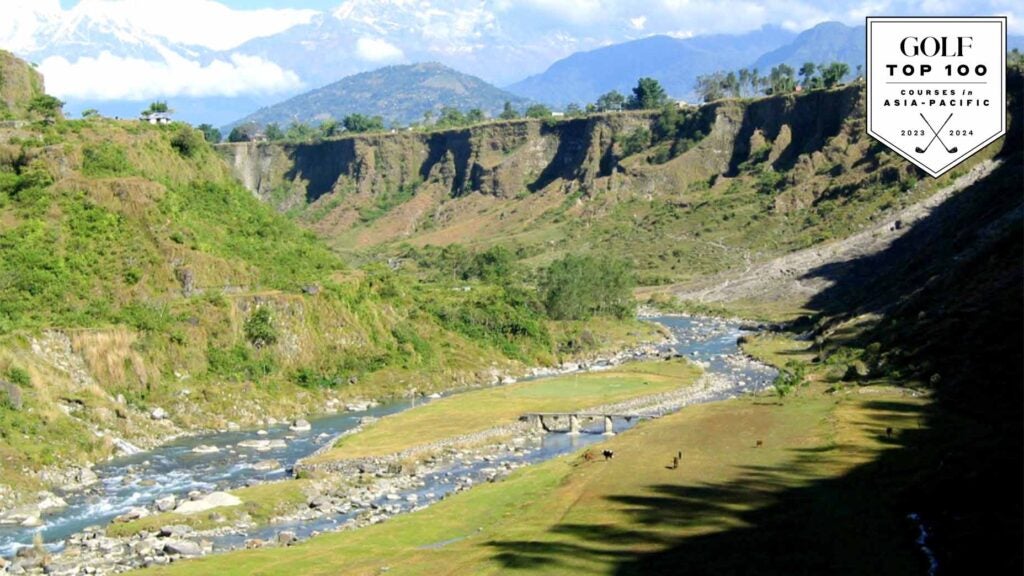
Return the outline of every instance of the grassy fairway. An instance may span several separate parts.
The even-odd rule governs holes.
[[[909,473],[898,467],[877,474],[878,463],[917,435],[917,416],[927,403],[888,389],[865,388],[842,397],[825,396],[815,387],[780,405],[750,398],[693,407],[671,416],[643,424],[605,444],[617,453],[612,461],[586,461],[577,454],[523,469],[504,482],[479,486],[425,510],[357,531],[324,535],[295,547],[226,554],[151,571],[156,574],[387,574],[579,574],[756,573],[909,574],[920,569],[911,528],[887,504],[888,481]],[[667,467],[678,450],[683,452],[682,465],[676,471]],[[885,438],[887,425],[899,431],[894,439]]]
[[[699,375],[699,369],[685,361],[676,360],[630,364],[614,370],[542,379],[465,393],[433,402],[420,407],[379,421],[358,434],[342,438],[333,449],[317,457],[314,461],[388,454],[418,445],[489,428],[501,424],[512,422],[524,413],[572,410],[621,401],[634,397],[668,391],[693,383]]]

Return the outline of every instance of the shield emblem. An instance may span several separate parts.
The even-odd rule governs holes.
[[[935,178],[942,175],[1004,134],[1006,129],[1006,17],[868,17],[866,27],[867,43],[867,130],[869,134]]]

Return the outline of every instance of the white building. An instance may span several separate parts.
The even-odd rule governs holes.
[[[170,124],[172,121],[170,114],[163,112],[155,112],[151,113],[144,113],[141,118],[142,121],[157,125],[163,125]]]

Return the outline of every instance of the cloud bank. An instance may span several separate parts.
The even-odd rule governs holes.
[[[205,65],[182,57],[170,56],[161,62],[136,58],[115,56],[105,51],[97,57],[83,57],[72,63],[63,57],[56,56],[45,59],[39,66],[47,81],[47,92],[64,99],[119,100],[142,100],[160,97],[188,96],[195,97],[220,96],[235,96],[247,94],[269,94],[294,90],[303,86],[296,74],[262,58],[232,53],[227,60],[217,59]]]

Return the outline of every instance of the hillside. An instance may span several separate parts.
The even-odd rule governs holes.
[[[463,386],[490,384],[533,367],[611,351],[663,338],[655,328],[630,319],[553,320],[538,301],[535,292],[521,283],[474,276],[424,284],[380,265],[352,270],[313,235],[264,205],[243,188],[197,130],[185,125],[153,126],[136,121],[60,120],[0,127],[0,445],[0,509],[43,488],[69,484],[79,467],[138,446],[151,446],[178,434],[334,412],[353,399],[384,399]]]
[[[0,120],[25,117],[28,107],[34,97],[44,94],[43,77],[27,63],[17,58],[10,53],[0,49]]]
[[[306,145],[242,145],[221,147],[242,181],[259,196],[299,219],[344,252],[366,259],[379,252],[400,256],[417,247],[458,243],[482,248],[499,242],[515,248],[527,264],[538,266],[562,253],[576,251],[624,257],[636,264],[642,283],[664,284],[740,267],[829,239],[847,236],[894,210],[923,198],[949,180],[922,180],[906,164],[863,135],[862,84],[833,90],[748,101],[726,101],[667,115],[656,112],[613,113],[551,123],[524,120],[429,134],[362,136]]]
[[[386,123],[402,125],[423,121],[425,112],[432,112],[435,116],[444,107],[454,107],[464,112],[476,107],[493,116],[498,114],[507,100],[520,109],[528,103],[525,99],[499,89],[474,76],[467,75],[437,63],[423,63],[412,65],[390,66],[350,76],[333,83],[260,110],[237,121],[231,125],[254,122],[261,125],[275,122],[284,127],[293,121],[316,123],[331,118],[339,120],[353,113],[383,117]]]
[[[746,65],[761,55],[786,43],[792,38],[792,34],[777,27],[766,27],[760,30],[740,35],[713,35],[681,39],[668,36],[653,36],[574,54],[556,62],[542,73],[532,76],[508,86],[509,91],[542,102],[561,107],[573,102],[582,105],[593,102],[601,95],[613,89],[627,95],[640,77],[653,77],[660,81],[671,97],[695,102],[694,86],[697,75],[722,70],[732,70]]]

